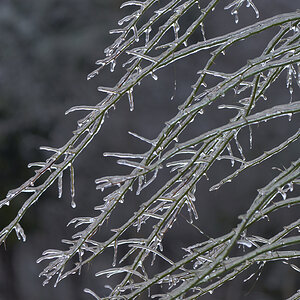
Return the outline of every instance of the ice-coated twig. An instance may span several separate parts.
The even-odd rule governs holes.
[[[275,147],[268,151],[266,151],[260,156],[250,161],[246,162],[243,163],[240,168],[235,171],[235,172],[221,180],[218,184],[215,185],[210,188],[210,192],[218,189],[224,184],[228,182],[231,182],[233,178],[237,177],[239,173],[240,173],[248,168],[252,167],[271,157],[281,151],[282,151],[292,143],[298,140],[300,136],[300,130],[298,130],[295,134],[276,147]]]

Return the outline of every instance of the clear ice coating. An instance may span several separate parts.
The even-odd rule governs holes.
[[[125,273],[130,279],[121,286],[109,287],[110,291],[109,299],[121,299],[123,292],[127,296],[145,287],[154,278],[147,275],[148,270],[144,260],[148,254],[153,253],[151,265],[155,263],[154,258],[159,256],[171,264],[171,268],[176,267],[182,277],[172,273],[172,269],[167,270],[168,275],[157,282],[162,285],[166,284],[169,289],[168,294],[162,294],[157,296],[164,298],[184,299],[185,295],[179,295],[171,289],[182,284],[190,292],[192,297],[198,298],[191,293],[201,293],[200,287],[196,286],[189,287],[190,282],[197,280],[203,266],[207,271],[210,265],[217,261],[219,251],[235,245],[233,243],[249,248],[253,246],[258,247],[261,242],[267,247],[270,241],[263,242],[262,238],[238,236],[238,228],[219,238],[211,238],[202,234],[208,239],[194,247],[189,248],[189,254],[194,255],[193,259],[189,260],[191,269],[185,274],[187,264],[180,260],[174,264],[162,255],[164,234],[173,226],[183,207],[191,218],[186,222],[191,223],[198,217],[194,203],[202,205],[201,193],[197,203],[194,194],[198,178],[206,176],[206,171],[212,179],[214,174],[209,174],[210,165],[224,159],[230,160],[236,171],[222,179],[220,183],[210,189],[214,190],[234,178],[246,168],[264,160],[267,156],[271,157],[270,151],[264,152],[261,156],[246,162],[241,146],[237,138],[237,133],[242,128],[249,128],[250,132],[249,143],[252,148],[252,136],[251,125],[262,122],[261,115],[253,115],[245,116],[246,109],[251,103],[249,94],[239,101],[240,95],[255,90],[258,98],[254,102],[265,95],[258,95],[264,91],[266,83],[272,80],[272,74],[267,72],[259,74],[257,90],[252,79],[256,74],[252,74],[245,80],[246,76],[239,70],[232,74],[227,74],[217,71],[205,70],[211,66],[207,64],[201,72],[200,80],[192,87],[194,96],[185,100],[180,94],[177,101],[182,101],[178,115],[166,122],[165,128],[152,140],[133,134],[137,138],[148,143],[147,148],[151,148],[144,154],[116,153],[118,152],[104,153],[104,156],[118,157],[117,163],[130,168],[130,175],[106,176],[96,180],[97,188],[102,189],[110,187],[115,191],[104,197],[103,202],[95,208],[97,217],[78,217],[71,220],[68,224],[74,224],[74,227],[83,226],[83,230],[75,233],[70,240],[63,240],[69,248],[64,251],[51,249],[43,253],[43,258],[39,260],[49,259],[50,263],[41,274],[46,277],[45,284],[54,276],[58,276],[56,283],[66,277],[79,271],[84,264],[99,256],[105,248],[113,248],[113,257],[112,262],[113,268],[98,272],[97,275],[103,274],[109,277],[117,273]],[[159,79],[151,70],[155,71],[164,66],[164,56],[170,58],[172,63],[172,54],[177,55],[171,48],[176,48],[181,59],[197,52],[196,47],[202,50],[213,50],[211,61],[226,50],[230,57],[231,48],[225,49],[239,39],[242,43],[242,33],[232,33],[230,37],[223,36],[217,38],[226,39],[221,44],[214,38],[194,44],[193,38],[188,39],[193,29],[189,29],[184,33],[185,25],[179,30],[180,19],[187,5],[194,6],[198,15],[206,13],[206,7],[198,11],[196,6],[205,5],[199,0],[170,0],[166,6],[156,11],[146,26],[141,25],[143,18],[139,19],[139,13],[134,13],[122,19],[119,24],[124,24],[124,28],[116,29],[110,32],[120,34],[113,44],[105,50],[106,59],[95,62],[101,66],[89,75],[88,79],[97,75],[101,67],[108,66],[114,72],[117,57],[123,64],[125,74],[114,88],[99,87],[98,90],[107,94],[102,106],[76,106],[70,109],[66,113],[82,110],[89,112],[88,116],[78,122],[78,126],[81,130],[74,131],[75,137],[87,135],[97,132],[97,128],[94,117],[103,116],[97,112],[103,108],[109,109],[116,104],[120,95],[127,94],[130,110],[134,109],[132,90],[145,77],[149,75],[155,80]],[[176,173],[167,183],[156,180],[160,190],[143,202],[136,205],[137,209],[133,214],[131,220],[126,220],[126,224],[116,229],[110,229],[114,237],[100,242],[94,241],[90,239],[110,216],[117,202],[123,203],[127,192],[137,185],[136,195],[157,178],[158,168],[171,167]],[[232,119],[223,127],[218,127],[204,133],[189,140],[185,139],[184,130],[191,124],[198,113],[203,114],[204,108],[209,114],[213,106],[208,107],[214,100],[222,102],[220,108],[238,109],[239,122],[236,117]],[[47,174],[56,175],[51,178],[58,180],[58,197],[62,197],[62,171],[70,167],[70,190],[72,199],[71,203],[72,207],[76,206],[74,199],[75,195],[74,169],[69,159],[62,167],[55,159],[47,161],[51,165]],[[275,190],[278,202],[270,201],[270,205],[275,205],[284,202],[288,208],[289,196],[288,192],[292,190],[293,182],[285,181],[285,185],[278,185]],[[227,7],[231,9],[237,23],[238,21],[238,12],[243,3],[248,7],[252,7],[258,18],[258,12],[252,1],[243,0],[231,1]],[[139,234],[144,238],[126,239],[124,232],[135,226],[138,232],[143,224],[149,227],[149,235],[141,230]],[[141,11],[157,1],[153,0],[127,1],[121,7],[131,6]],[[274,118],[281,115],[292,116],[292,105],[281,108],[277,108],[262,117]],[[20,192],[28,191],[33,192],[37,187],[33,185],[28,187],[10,191],[5,200],[0,202],[0,206],[7,204]],[[292,68],[297,68],[293,65],[288,71],[286,84],[292,94],[293,91],[292,82],[296,75]],[[64,147],[57,149],[45,146],[45,150],[70,157],[71,152],[66,153],[64,149],[72,149]],[[25,240],[25,234],[18,221],[11,229],[16,231],[18,238]],[[265,218],[268,207],[262,203],[263,210],[255,209],[254,217]],[[207,86],[203,81],[205,76],[212,76],[214,80],[223,84],[212,86],[211,80],[207,80]],[[124,262],[129,256],[131,260],[127,267],[115,268],[118,262]],[[232,91],[234,104],[228,104],[226,98],[222,98],[228,90],[228,96]],[[258,68],[272,66],[266,59],[259,61]],[[208,284],[215,284],[209,280],[216,270],[215,267],[212,272],[202,279]],[[228,256],[217,266],[218,272],[225,266],[230,257]],[[170,33],[171,42],[166,43],[161,39],[166,32]],[[244,66],[257,72],[254,59],[250,64]],[[200,23],[199,19],[197,25],[205,40],[203,27],[205,23]],[[268,194],[269,190],[265,189],[259,195],[257,202]],[[29,165],[41,168],[47,167],[46,163],[34,163]],[[89,289],[83,290],[98,300],[99,296]],[[235,141],[225,140],[226,136],[231,136],[236,129]],[[134,41],[143,43],[142,36],[145,32],[145,46],[136,45]],[[245,222],[252,217],[246,212],[241,219]],[[1,240],[10,231],[6,229],[0,233]],[[222,272],[219,277],[212,277],[221,283],[224,278]],[[282,146],[272,150],[274,153],[286,148]],[[291,40],[289,36],[285,38],[284,43],[288,44]],[[231,84],[235,77],[239,79],[238,84]],[[298,66],[298,76],[296,80],[300,85],[299,72],[299,64]],[[208,286],[206,292],[212,293],[213,289]],[[155,51],[162,52],[162,55],[154,56]],[[284,227],[285,233],[294,227]],[[298,29],[291,23],[291,31]],[[149,34],[153,27],[153,36],[151,40]],[[299,272],[299,268],[290,264],[292,268]],[[149,62],[157,64],[157,68],[153,65],[149,67]],[[127,297],[134,299],[138,297],[138,291],[134,297]],[[135,259],[138,252],[140,256],[139,260]],[[202,251],[208,245],[210,250]],[[126,254],[119,260],[119,254]],[[295,52],[289,52],[288,55],[293,56]],[[61,169],[61,173],[57,175],[57,169]],[[150,293],[147,298],[155,298]],[[156,32],[157,27],[161,25],[159,32]],[[219,2],[216,0],[211,0],[210,3]],[[266,101],[265,105],[273,105]],[[239,140],[243,142],[241,133]],[[143,201],[145,197],[137,197]],[[231,141],[234,151],[230,148]],[[198,88],[201,93],[198,98]],[[241,158],[233,156],[240,154]],[[126,54],[130,54],[128,61]],[[135,276],[141,278],[136,281]],[[130,249],[126,252],[125,246]],[[162,14],[164,18],[158,19]],[[167,20],[162,26],[163,20]],[[184,43],[184,47],[178,43]],[[272,55],[276,56],[276,50]],[[285,58],[281,62],[286,63]],[[211,63],[212,69],[215,63]],[[257,245],[251,242],[255,240]],[[176,91],[176,80],[174,89]],[[112,97],[115,93],[119,95]],[[133,261],[135,265],[129,264]],[[73,270],[71,264],[75,265]],[[158,20],[158,25],[154,23]],[[277,45],[273,45],[275,50]],[[134,49],[129,48],[133,45]],[[188,279],[184,278],[186,274]],[[176,156],[176,160],[172,159]]]

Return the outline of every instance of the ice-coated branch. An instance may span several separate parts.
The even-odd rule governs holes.
[[[116,282],[108,297],[101,297],[89,289],[84,291],[96,299],[133,299],[148,290],[152,298],[169,299],[195,299],[221,286],[255,264],[263,265],[268,261],[287,261],[300,256],[299,251],[282,249],[288,246],[292,248],[299,245],[300,237],[297,229],[300,225],[299,220],[293,220],[272,237],[264,237],[260,232],[247,236],[247,229],[260,220],[271,217],[272,213],[284,207],[293,207],[299,204],[299,197],[289,194],[300,181],[300,163],[299,159],[260,190],[245,214],[239,217],[239,224],[228,233],[218,238],[207,238],[204,242],[184,248],[186,254],[176,262],[165,255],[163,248],[165,235],[172,227],[181,213],[186,210],[189,216],[189,223],[196,222],[198,218],[196,207],[198,182],[211,173],[212,166],[224,160],[231,160],[232,172],[209,189],[214,190],[231,181],[249,168],[253,167],[278,154],[299,141],[299,130],[291,136],[286,136],[282,142],[250,160],[239,138],[245,128],[249,128],[249,142],[252,149],[252,126],[286,116],[290,119],[300,112],[300,100],[292,97],[296,82],[300,87],[299,11],[279,15],[224,35],[206,39],[204,32],[206,17],[214,15],[214,11],[222,1],[212,0],[203,8],[200,0],[173,0],[163,5],[157,0],[129,1],[122,3],[121,8],[130,7],[130,13],[118,21],[119,27],[109,32],[119,36],[105,51],[106,58],[97,61],[98,68],[88,75],[88,79],[92,78],[108,65],[113,72],[118,60],[124,61],[119,79],[112,87],[98,85],[98,91],[106,94],[99,104],[75,106],[67,110],[66,114],[79,111],[87,112],[86,116],[77,122],[78,126],[69,141],[62,147],[40,147],[51,154],[45,162],[30,163],[27,167],[36,168],[35,175],[18,188],[8,192],[6,198],[0,201],[0,207],[8,205],[19,195],[26,192],[27,198],[14,218],[0,233],[0,243],[4,242],[10,233],[14,231],[19,239],[26,241],[26,236],[20,222],[27,211],[53,183],[58,182],[58,198],[62,197],[63,172],[70,171],[71,206],[75,208],[75,178],[74,161],[98,133],[107,113],[123,98],[128,101],[130,111],[134,111],[134,88],[150,75],[155,81],[159,80],[156,71],[191,55],[197,55],[202,51],[210,51],[211,55],[201,68],[187,98],[182,100],[177,113],[167,121],[156,138],[146,138],[139,134],[128,132],[140,141],[147,143],[148,150],[141,154],[110,152],[103,155],[118,158],[117,163],[128,170],[126,174],[105,176],[95,180],[97,190],[113,189],[94,209],[96,215],[75,217],[68,224],[77,230],[71,238],[61,241],[67,245],[67,250],[47,249],[37,262],[50,261],[39,275],[44,277],[44,284],[55,278],[55,285],[66,277],[81,271],[82,267],[97,258],[109,248],[113,248],[112,267],[97,271],[96,276],[123,275],[122,279]],[[261,53],[230,74],[219,70],[217,60],[234,45],[273,28],[278,29]],[[111,230],[110,236],[103,241],[97,241],[95,235],[107,220],[112,218],[116,207],[124,204],[128,191],[134,191],[140,200],[139,206],[126,221]],[[199,121],[209,106],[218,101],[221,115],[226,108],[234,112],[234,116],[221,125],[185,138],[193,121]],[[277,106],[270,99],[263,110],[254,110],[258,102],[263,100],[272,84],[279,84],[282,73],[287,72],[285,86],[290,93],[291,99],[282,98]],[[245,4],[253,9],[257,18],[259,14],[253,0],[234,0],[224,8],[232,10],[236,23],[238,10]],[[171,265],[154,275],[149,271],[147,260],[151,256],[151,266],[160,258]],[[151,295],[153,285],[168,285],[168,293]],[[156,191],[146,200],[142,191],[155,181]],[[170,168],[170,175],[164,180],[155,180],[162,168]],[[202,35],[202,41],[191,44],[193,35],[199,29]],[[139,231],[139,237],[126,238],[127,231]],[[152,225],[150,233],[141,229]],[[210,78],[217,83],[206,86]],[[289,264],[297,272],[297,265]],[[230,95],[224,102],[224,96]],[[121,251],[124,257],[119,257]]]

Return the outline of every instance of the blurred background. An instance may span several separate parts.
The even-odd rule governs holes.
[[[83,116],[80,112],[65,116],[64,112],[72,106],[82,104],[93,105],[101,101],[103,94],[99,94],[95,88],[99,85],[112,86],[121,76],[122,69],[118,66],[114,73],[106,71],[88,82],[85,76],[95,68],[94,62],[104,56],[103,50],[113,42],[114,37],[108,34],[109,30],[117,27],[117,21],[125,15],[118,8],[123,1],[115,0],[42,0],[0,0],[0,199],[4,198],[8,190],[18,186],[31,176],[33,171],[27,168],[28,163],[47,159],[47,154],[37,150],[42,145],[60,147],[70,138],[78,120]],[[177,106],[184,101],[197,77],[196,73],[203,65],[209,54],[203,54],[203,58],[194,56],[158,72],[159,80],[145,79],[140,87],[135,89],[135,111],[130,113],[127,98],[120,102],[116,110],[111,112],[99,134],[75,163],[76,209],[70,208],[69,185],[67,175],[64,179],[64,191],[62,199],[58,199],[56,186],[52,187],[27,214],[22,223],[27,235],[27,243],[19,242],[13,234],[0,249],[0,300],[93,299],[82,292],[85,286],[104,296],[107,291],[103,287],[108,281],[94,277],[95,272],[111,265],[112,253],[106,253],[82,271],[82,275],[69,277],[55,288],[50,284],[44,287],[38,275],[44,266],[34,263],[47,248],[62,248],[61,239],[69,237],[72,231],[65,226],[72,217],[90,215],[94,206],[102,202],[103,195],[95,190],[94,180],[102,176],[126,172],[111,159],[101,157],[104,151],[141,153],[149,149],[126,132],[132,131],[150,139],[156,137],[165,124],[177,111]],[[279,173],[271,167],[287,168],[290,162],[299,157],[299,142],[262,165],[240,176],[234,185],[226,185],[219,191],[209,193],[208,188],[226,175],[222,166],[213,168],[209,175],[211,181],[199,183],[196,203],[200,219],[194,224],[213,238],[226,233],[238,222],[237,216],[248,208],[258,189],[267,184],[269,180]],[[202,299],[284,299],[300,288],[300,274],[281,263],[272,263],[265,266],[258,281],[254,279],[243,284],[244,274]],[[259,129],[253,129],[254,149],[246,153],[253,157],[279,143],[286,136],[291,136],[298,127],[300,118],[294,118],[290,123],[287,119],[261,125]],[[235,47],[216,63],[224,71],[233,71],[261,52],[274,32],[270,30],[269,35],[265,34]],[[256,22],[254,11],[245,7],[239,12],[240,22],[236,25],[229,11],[223,12],[223,3],[207,21],[205,28],[207,39]],[[196,227],[187,226],[186,219],[188,215],[183,215],[167,236],[164,245],[167,255],[177,260],[184,254],[176,249],[193,244],[204,239]],[[300,7],[297,0],[265,0],[255,2],[260,11],[260,20],[282,13],[294,11]],[[285,210],[275,222],[263,223],[259,233],[267,237],[299,217],[299,209]],[[206,115],[189,132],[190,137],[226,122],[231,114]],[[289,94],[285,87],[284,75],[268,96],[269,100],[277,104],[289,102]],[[25,198],[20,197],[15,204],[0,210],[0,228],[4,227],[14,217],[16,210]],[[115,216],[120,221],[131,215],[141,200],[132,196]],[[108,224],[100,239],[104,240],[112,226]],[[242,145],[250,141],[246,133],[240,137]],[[147,200],[153,189],[149,188],[142,196]],[[299,96],[299,90],[295,88],[294,97]],[[174,90],[175,80],[178,86]]]

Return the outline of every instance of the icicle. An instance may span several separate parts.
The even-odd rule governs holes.
[[[245,157],[243,153],[242,146],[241,148],[240,142],[239,144],[237,137],[238,133],[237,131],[234,135],[234,138],[238,149],[240,153],[243,160],[245,161]]]
[[[136,14],[134,13],[128,16],[125,16],[125,17],[118,21],[118,25],[121,26],[126,22],[130,22],[129,21],[136,18]]]
[[[230,157],[234,157],[233,154],[232,149],[230,143],[227,144],[227,149]],[[234,159],[231,159],[231,165],[233,168],[235,161]]]
[[[86,289],[85,287],[84,292],[91,295],[97,300],[101,300],[101,298],[95,293],[91,290],[87,288]]]
[[[114,72],[116,64],[116,60],[112,60],[110,64],[110,72]]]
[[[142,190],[148,186],[156,179],[158,173],[158,169],[160,168],[156,168],[152,177],[146,182],[146,180],[143,186],[139,186],[136,193],[138,196]]]
[[[61,153],[61,149],[59,148],[55,148],[47,146],[40,146],[40,150],[46,150],[44,151],[54,152],[59,154]]]
[[[293,72],[294,70],[292,66],[290,65],[288,68],[286,83],[286,87],[289,88],[292,84],[292,78]]]
[[[14,229],[16,233],[18,240],[21,240],[21,238],[24,243],[26,240],[26,236],[23,229],[19,223],[17,223],[14,227]]]
[[[58,198],[61,198],[62,197],[62,193],[63,179],[63,172],[61,171],[58,176]]]
[[[259,11],[258,10],[252,1],[253,0],[247,0],[247,2],[246,6],[249,7],[251,6],[254,11],[256,15],[256,18],[259,18]]]
[[[170,100],[172,101],[174,99],[177,89],[177,81],[175,78],[174,83],[174,85],[173,94]]]
[[[203,38],[204,41],[206,41],[205,33],[204,28],[204,24],[202,23],[201,22],[200,27]]]
[[[297,266],[293,264],[290,264],[290,267],[296,271],[300,273],[300,268]]]
[[[144,31],[145,33],[145,45],[149,42],[150,38],[150,32],[152,31],[151,27],[149,27]]]
[[[138,42],[139,40],[138,31],[136,26],[134,25],[132,28],[134,36],[135,41]]]
[[[176,40],[178,40],[178,33],[180,29],[180,27],[178,21],[176,20],[172,25],[174,31],[175,39]]]
[[[151,140],[143,137],[135,133],[128,131],[129,134],[141,140],[154,146],[156,145],[156,141],[155,140]]]
[[[237,10],[234,10],[230,13],[234,16],[235,21],[236,25],[239,21],[238,14]]]
[[[72,197],[71,202],[71,206],[72,208],[76,208],[76,204],[74,199],[75,195],[75,185],[74,172],[74,168],[72,164],[70,164],[70,185],[71,199]]]
[[[297,63],[297,73],[298,71],[297,82],[298,86],[300,87],[300,63]]]
[[[112,266],[114,267],[116,266],[117,258],[117,250],[118,244],[116,239],[114,242],[114,252]]]
[[[98,60],[94,63],[97,65],[100,65],[100,67],[104,67],[106,64],[105,60],[104,60],[100,59],[102,60]]]
[[[153,71],[149,74],[151,74],[151,76],[154,80],[158,80],[158,76],[153,73]]]
[[[104,152],[103,155],[105,157],[109,157],[126,158],[131,158],[135,159],[138,158],[142,159],[146,157],[146,155],[144,154],[137,154],[125,153],[109,152]]]
[[[245,246],[248,248],[251,248],[253,245],[251,242],[245,239],[243,239],[238,241],[237,240],[237,244]]]
[[[281,188],[278,188],[278,193],[281,194],[281,195],[284,201],[285,199],[286,201],[287,196],[285,191]]]
[[[125,32],[126,30],[122,28],[119,28],[115,29],[109,30],[109,34],[121,34]],[[96,63],[97,65],[98,60]]]
[[[130,110],[131,111],[135,110],[134,109],[134,105],[133,94],[133,88],[130,88],[127,92],[129,102]]]
[[[251,150],[253,145],[253,140],[252,129],[251,125],[249,125],[249,146]]]

